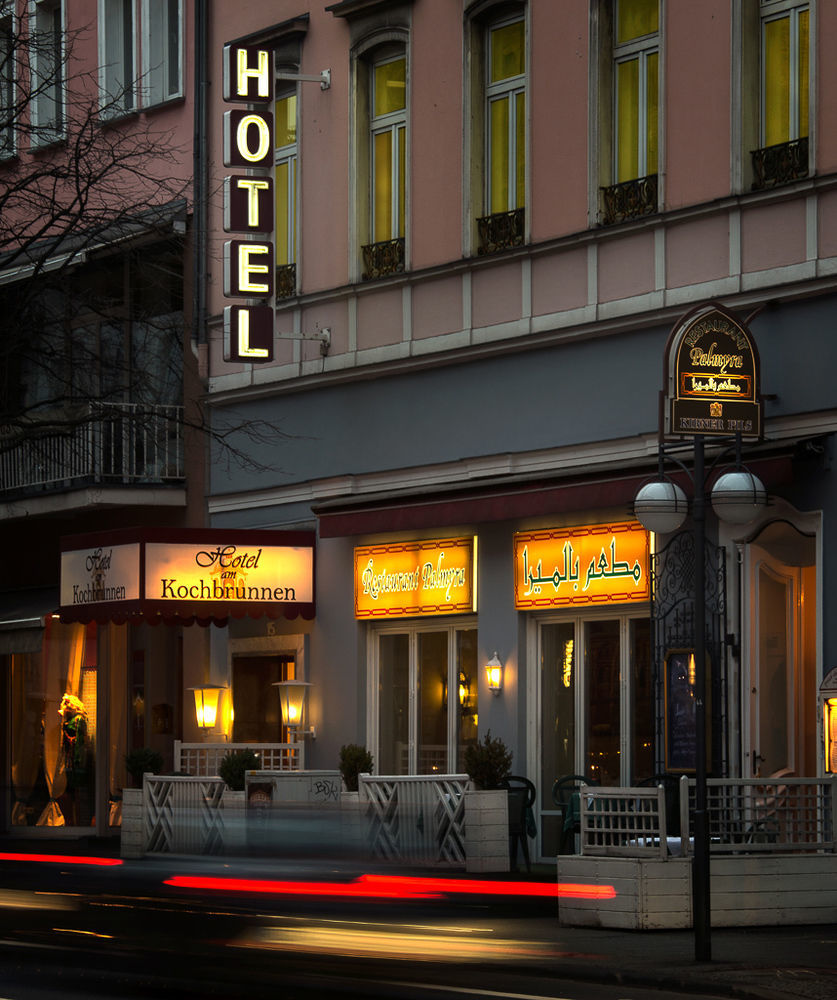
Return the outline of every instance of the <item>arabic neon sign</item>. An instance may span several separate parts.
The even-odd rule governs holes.
[[[622,522],[613,524],[515,533],[514,540],[515,605],[519,609],[641,602],[650,600],[648,532],[637,522]]]
[[[373,618],[419,616],[459,613],[473,613],[476,609],[476,537],[470,536],[461,538],[401,542],[356,548],[354,554],[355,618]]]

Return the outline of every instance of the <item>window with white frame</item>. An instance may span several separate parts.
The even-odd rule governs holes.
[[[406,59],[403,55],[374,62],[371,67],[372,83],[370,90],[371,107],[370,114],[371,209],[372,213],[371,226],[373,243],[381,243],[402,238],[405,234],[406,171],[405,166],[406,140]]]
[[[16,116],[15,99],[15,86],[16,74],[15,70],[16,54],[15,23],[14,12],[11,3],[7,1],[0,4],[0,159],[15,155],[15,120]]]
[[[760,79],[759,84],[759,149],[753,151],[753,188],[761,189],[807,176],[809,168],[810,17],[810,4],[793,3],[788,0],[760,0],[759,52]]]
[[[296,241],[297,237],[296,214],[297,186],[297,113],[298,103],[296,89],[278,94],[275,104],[275,180],[274,184],[276,220],[275,225],[275,252],[277,272],[276,295],[281,298],[296,294]]]
[[[182,42],[182,0],[143,0],[142,8],[143,28],[143,104],[148,105],[158,104],[183,95]]]
[[[658,173],[659,57],[659,0],[616,0],[613,55],[614,61],[614,176],[617,184]]]
[[[133,0],[99,0],[100,101],[102,114],[107,118],[130,112],[135,109],[137,103],[136,80],[136,41],[134,7]]]
[[[49,143],[60,139],[64,131],[64,65],[65,61],[64,44],[64,9],[62,0],[31,0],[29,7],[30,27],[29,45],[30,51],[32,131],[33,144]]]
[[[526,140],[526,61],[525,22],[521,17],[492,24],[487,29],[486,90],[486,202],[487,214],[505,213],[524,208],[525,202]]]

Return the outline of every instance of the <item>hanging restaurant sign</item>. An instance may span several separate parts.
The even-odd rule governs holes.
[[[649,601],[650,595],[648,533],[637,521],[610,524],[519,532],[514,535],[514,566],[515,606],[519,609],[530,609]]]
[[[740,434],[745,438],[760,438],[762,433],[762,409],[759,388],[759,356],[751,336],[745,325],[717,305],[708,304],[688,313],[673,330],[666,348],[664,377],[666,381],[665,430],[667,435],[679,436]]]
[[[469,613],[476,612],[476,590],[477,542],[475,536],[461,538],[400,542],[355,548],[354,556],[355,617],[359,619]]]
[[[314,533],[276,531],[169,529],[135,529],[71,537],[62,540],[60,615],[63,621],[127,621],[140,616],[152,622],[162,618],[183,622],[220,622],[230,617],[314,617]]]

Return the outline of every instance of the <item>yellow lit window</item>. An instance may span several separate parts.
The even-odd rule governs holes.
[[[406,110],[406,59],[402,57],[377,64],[373,67],[372,107],[372,229],[374,242],[382,242],[405,236],[405,214]]]
[[[297,131],[297,94],[290,94],[275,100],[275,133],[276,137],[275,178],[275,195],[276,217],[275,249],[277,267],[293,263],[296,259],[296,191]]]
[[[525,48],[525,25],[522,19],[488,28],[487,129],[487,193],[488,211],[492,214],[511,211],[525,205],[526,133]]]
[[[764,19],[762,26],[762,86],[763,102],[762,125],[762,144],[767,147],[808,136],[809,98],[809,12],[807,7],[789,9],[779,16]]]
[[[658,165],[659,71],[658,37],[659,21],[658,0],[617,0],[616,9],[614,94],[615,100],[615,171],[617,183],[657,173]]]

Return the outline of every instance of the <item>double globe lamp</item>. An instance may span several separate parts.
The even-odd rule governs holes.
[[[742,525],[752,521],[767,503],[767,492],[759,478],[747,470],[737,470],[722,474],[713,485],[710,496],[711,505],[719,519],[728,523]],[[668,534],[680,529],[688,513],[688,502],[684,491],[674,482],[666,479],[648,483],[639,490],[634,501],[635,516],[646,529],[658,534]]]

